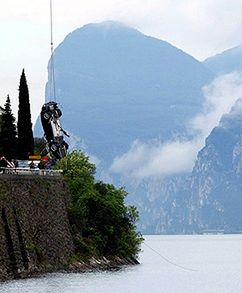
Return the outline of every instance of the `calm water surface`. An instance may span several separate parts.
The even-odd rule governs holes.
[[[80,293],[129,293],[144,292],[159,293],[242,293],[242,235],[204,235],[200,236],[146,236],[140,256],[140,260],[141,264],[137,266],[128,266],[118,271],[75,274],[49,274],[39,278],[17,281],[8,282],[0,285],[0,293],[7,293]]]

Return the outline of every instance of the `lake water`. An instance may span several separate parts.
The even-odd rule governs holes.
[[[49,274],[39,278],[24,280],[7,282],[0,285],[0,293],[7,293],[96,293],[137,293],[135,292],[153,293],[242,293],[242,235],[204,235],[196,236],[146,236],[140,256],[140,260],[141,264],[136,266],[128,266],[117,271],[97,272],[93,273],[57,274]]]

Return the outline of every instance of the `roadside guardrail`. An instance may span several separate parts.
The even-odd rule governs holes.
[[[22,168],[10,168],[0,167],[0,176],[1,174],[16,175],[29,175],[48,176],[60,176],[63,174],[63,170],[42,169],[38,169]]]

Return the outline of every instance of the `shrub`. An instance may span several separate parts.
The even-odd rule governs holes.
[[[69,216],[77,252],[83,255],[94,255],[98,257],[105,256],[110,258],[118,256],[121,257],[137,257],[143,237],[136,230],[135,224],[138,219],[138,213],[135,207],[125,205],[124,200],[127,195],[126,191],[122,188],[118,189],[111,184],[106,184],[102,182],[96,182],[94,177],[95,171],[95,165],[89,162],[89,159],[82,152],[74,151],[66,156],[58,163],[56,167],[63,170],[64,177],[69,187],[72,196],[72,200],[69,212]]]

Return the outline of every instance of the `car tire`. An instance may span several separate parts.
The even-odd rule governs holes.
[[[57,146],[54,144],[53,143],[50,147],[51,151],[56,152],[57,150]]]
[[[43,115],[44,119],[49,120],[50,118],[50,114],[48,113],[44,113]]]

